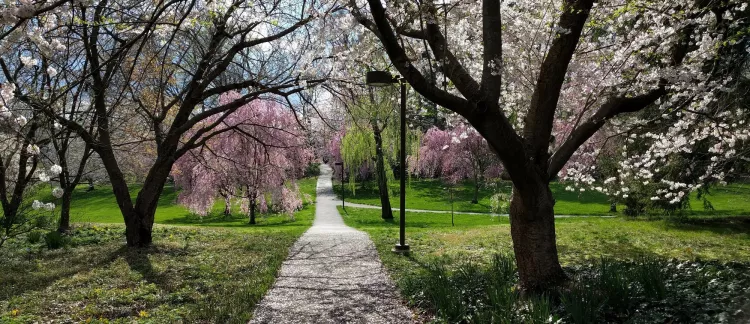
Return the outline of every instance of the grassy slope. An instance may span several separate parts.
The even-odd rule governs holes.
[[[217,201],[213,209],[212,214],[206,217],[199,217],[190,213],[188,209],[176,203],[178,194],[172,186],[166,186],[163,193],[160,197],[154,221],[159,224],[186,225],[221,227],[242,227],[249,230],[260,227],[269,226],[309,226],[312,221],[304,218],[294,222],[290,222],[283,216],[260,217],[256,226],[247,225],[247,217],[238,213],[229,218],[224,218],[221,214],[224,208],[223,201]],[[91,192],[85,192],[87,186],[82,185],[74,192],[71,210],[71,222],[78,223],[123,223],[123,219],[113,194],[111,188],[102,186]],[[305,178],[297,182],[302,193],[309,194],[314,201],[317,178]],[[133,185],[130,189],[131,196],[134,200],[141,186]],[[55,201],[45,189],[46,194],[39,197],[41,201]],[[233,206],[235,211],[239,210],[238,206]]]
[[[63,321],[123,322],[128,323],[135,321],[163,323],[176,322],[248,322],[255,305],[275,281],[275,276],[291,245],[311,224],[314,217],[314,204],[308,204],[296,213],[293,221],[282,215],[271,215],[259,219],[258,225],[247,225],[247,218],[243,215],[226,219],[219,215],[223,206],[217,203],[215,216],[200,218],[191,215],[182,207],[174,205],[175,194],[168,188],[160,203],[156,218],[157,223],[189,226],[156,225],[154,232],[154,246],[146,250],[134,251],[124,248],[124,227],[118,224],[79,225],[70,247],[58,250],[46,250],[41,243],[32,244],[22,241],[14,242],[0,250],[0,301],[0,322]],[[76,192],[72,217],[74,222],[121,223],[121,217],[109,190],[99,189],[91,193]],[[305,179],[299,182],[302,192],[310,194],[314,201],[316,179]]]
[[[665,221],[631,220],[620,218],[577,218],[557,218],[556,225],[559,252],[562,264],[578,264],[603,256],[632,259],[642,256],[660,256],[669,258],[688,259],[695,258],[750,262],[750,220],[743,218],[700,220],[679,224]],[[456,215],[455,227],[451,226],[450,215],[423,213],[407,213],[407,240],[413,251],[411,258],[397,257],[390,251],[398,237],[398,219],[393,222],[383,222],[377,210],[349,208],[342,214],[346,223],[351,226],[368,232],[375,243],[386,266],[393,271],[397,279],[399,270],[415,267],[430,258],[444,256],[482,260],[497,252],[512,252],[509,223],[507,218],[469,215]]]
[[[596,319],[584,321],[589,323],[620,322],[632,317],[638,323],[693,322],[694,316],[702,316],[708,319],[702,322],[717,322],[715,308],[729,316],[745,302],[747,277],[743,275],[750,264],[750,218],[735,217],[694,219],[684,223],[674,223],[661,220],[629,220],[623,217],[611,218],[577,217],[556,219],[558,247],[561,261],[572,275],[595,269],[600,257],[640,261],[642,257],[677,258],[669,272],[666,297],[661,301],[646,300],[636,303],[640,309],[635,313],[633,304],[623,309],[616,299],[604,308],[606,315],[595,315]],[[502,305],[503,297],[491,294],[505,290],[492,290],[488,283],[500,271],[490,265],[493,255],[512,253],[512,248],[508,218],[477,215],[456,215],[455,226],[451,226],[450,215],[427,213],[407,213],[407,242],[411,247],[412,253],[406,257],[390,252],[398,238],[398,219],[393,222],[383,222],[377,210],[348,208],[343,218],[347,224],[367,232],[374,242],[383,262],[405,298],[429,317],[434,314],[440,318],[436,323],[453,322],[466,315],[480,315],[475,306],[488,305],[494,297]],[[581,309],[595,309],[596,297],[584,295],[570,305],[580,305],[573,310],[554,308],[555,313],[561,317],[569,313],[587,313]],[[714,262],[688,263],[684,270],[682,261],[699,260],[720,260],[718,271]],[[589,288],[597,282],[590,276],[580,280]],[[621,294],[618,285],[607,286],[609,294]],[[495,321],[477,316],[471,318],[482,324]],[[524,310],[523,304],[511,304],[515,312]],[[639,283],[631,281],[626,285],[632,289]],[[704,282],[710,282],[711,289],[701,288]],[[613,315],[619,313],[624,314],[617,321]],[[567,317],[565,322],[575,323],[572,317]],[[485,316],[497,309],[482,312]],[[732,268],[727,277],[722,274]]]
[[[707,211],[703,209],[701,202],[696,199],[695,194],[691,197],[693,202],[692,209],[686,214],[695,215],[750,215],[750,184],[732,184],[727,186],[714,188],[708,198],[713,205],[716,211]],[[606,196],[598,192],[587,191],[583,193],[564,191],[565,185],[560,183],[552,183],[551,188],[556,199],[555,213],[561,215],[608,215],[610,207]],[[450,197],[445,185],[437,179],[412,179],[408,185],[406,202],[407,208],[427,210],[450,210]],[[490,197],[497,191],[510,194],[510,187],[508,182],[502,182],[495,188],[480,188],[478,204],[471,204],[474,189],[472,183],[465,183],[457,185],[454,190],[454,207],[455,211],[474,212],[490,212]],[[381,205],[375,184],[368,184],[364,188],[362,183],[358,183],[354,194],[346,186],[346,200],[353,202],[374,205]],[[397,206],[399,188],[397,183],[390,183],[392,205]],[[340,183],[335,183],[334,189],[341,198],[341,188]],[[625,206],[618,206],[618,210],[622,210]]]

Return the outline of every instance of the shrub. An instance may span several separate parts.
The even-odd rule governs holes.
[[[634,277],[633,279],[640,284],[644,296],[651,299],[663,299],[666,295],[667,291],[666,282],[666,275],[664,271],[666,264],[660,260],[649,258],[644,258],[636,265],[632,271]]]
[[[506,193],[500,192],[491,196],[490,201],[490,208],[491,212],[501,214],[507,214],[509,211],[509,205],[510,197]]]
[[[27,234],[27,242],[31,244],[36,244],[40,242],[41,242],[42,236],[42,232],[40,231],[33,231]]]
[[[69,241],[67,237],[60,233],[56,231],[49,231],[44,237],[45,243],[48,249],[52,250],[53,249],[58,249],[66,246]]]
[[[314,177],[319,175],[320,173],[320,163],[315,162],[308,164],[308,165],[305,170],[305,177]]]
[[[602,296],[597,290],[592,287],[584,285],[581,283],[576,283],[569,289],[561,293],[560,298],[560,302],[572,323],[581,324],[594,323],[598,323],[602,314],[602,310],[605,305],[606,297]]]
[[[598,278],[597,287],[606,299],[608,305],[613,311],[627,313],[633,302],[636,294],[635,287],[632,283],[632,279],[628,275],[630,272],[629,266],[623,262],[602,258],[597,269],[599,273]]]

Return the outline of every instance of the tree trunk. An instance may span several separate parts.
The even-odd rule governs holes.
[[[255,213],[256,207],[256,200],[255,198],[251,198],[250,200],[249,207],[249,212],[248,210],[249,216],[249,224],[256,224],[256,211]]]
[[[480,186],[480,181],[478,177],[475,177],[474,186],[474,191],[473,200],[470,202],[473,204],[478,204],[478,197]]]
[[[382,219],[390,220],[394,218],[391,205],[390,203],[389,194],[385,169],[384,159],[382,147],[382,138],[380,132],[375,132],[374,134],[376,146],[376,165],[377,181],[381,203],[381,215]]]
[[[565,280],[566,276],[559,263],[557,250],[553,207],[554,201],[548,183],[526,183],[526,186],[534,186],[532,190],[527,189],[523,193],[514,186],[510,207],[511,235],[521,284],[524,289],[531,291],[543,291],[554,287]]]
[[[70,229],[70,213],[72,194],[73,189],[66,187],[63,193],[61,205],[61,211],[60,218],[58,226],[58,232],[63,233],[67,233]]]
[[[223,198],[225,198],[225,206],[224,211],[223,213],[225,217],[227,217],[231,216],[231,204],[230,197],[231,196],[227,195]]]

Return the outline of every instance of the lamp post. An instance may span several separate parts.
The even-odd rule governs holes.
[[[401,96],[400,101],[400,189],[400,232],[399,243],[395,245],[393,252],[404,254],[409,252],[409,246],[405,241],[405,189],[406,167],[406,82],[401,78],[392,76],[390,73],[383,71],[369,71],[366,75],[366,84],[372,86],[381,87],[390,85],[395,83],[399,83]]]
[[[342,209],[346,210],[345,209],[345,196],[344,177],[344,173],[343,162],[335,162],[334,165],[339,166],[341,166],[341,181],[342,201]]]

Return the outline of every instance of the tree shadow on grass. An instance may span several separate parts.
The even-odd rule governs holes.
[[[32,291],[42,291],[59,280],[70,277],[83,272],[110,264],[123,255],[123,247],[108,253],[93,253],[93,252],[77,254],[62,250],[51,252],[43,252],[34,256],[34,262],[38,262],[38,258],[46,258],[54,263],[45,269],[34,269],[39,265],[31,265],[30,260],[23,261],[19,260],[11,260],[4,262],[0,276],[0,282],[4,283],[0,289],[0,301]]]
[[[697,218],[689,218],[681,220],[670,221],[666,223],[669,228],[684,231],[710,231],[717,234],[723,235],[744,234],[748,234],[745,238],[750,240],[750,216],[731,216],[727,217]]]
[[[250,224],[247,215],[235,215],[225,216],[221,214],[213,214],[201,217],[193,214],[189,214],[184,216],[161,221],[160,223],[172,225],[186,225],[212,227],[230,227],[234,228],[243,227],[247,228],[268,227],[292,227],[309,226],[309,224],[298,219],[292,219],[283,215],[273,214],[256,217],[256,224]]]

